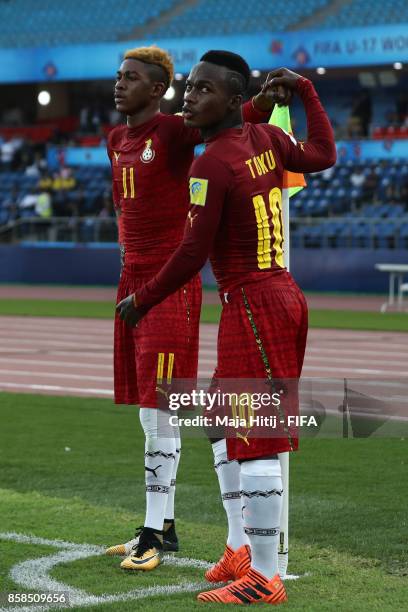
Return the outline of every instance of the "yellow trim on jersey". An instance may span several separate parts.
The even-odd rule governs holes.
[[[158,353],[157,375],[157,382],[162,384],[163,380],[164,362],[164,353]]]
[[[132,166],[130,169],[130,180],[131,196],[129,197],[133,198],[135,197],[135,193],[134,176],[134,169]]]
[[[283,268],[284,266],[282,245],[283,241],[281,221],[282,197],[281,191],[277,186],[269,191],[269,204],[272,215],[273,231],[274,239],[273,248],[275,251],[275,260],[278,265]]]
[[[269,222],[264,199],[262,195],[258,195],[252,198],[256,217],[258,232],[258,245],[257,250],[258,268],[262,269],[271,268],[271,245],[270,247],[271,239]]]
[[[190,203],[196,205],[201,206],[205,206],[207,194],[208,184],[208,180],[204,179],[191,177],[189,181],[190,195]]]
[[[167,374],[167,383],[170,384],[172,380],[173,369],[174,363],[174,353],[169,353],[168,363]]]
[[[122,176],[123,188],[124,198],[127,198],[127,190],[126,171],[126,167],[123,167],[122,172]]]
[[[271,242],[270,223],[264,197],[260,194],[253,197],[252,200],[254,207],[258,232],[258,242],[257,251],[258,269],[264,269],[271,268],[272,262],[271,254],[273,249],[275,252],[275,260],[277,265],[284,268],[283,257],[283,250],[282,248],[283,240],[281,218],[281,210],[282,194],[280,188],[276,187],[269,192],[269,207],[272,216],[273,230],[273,245],[271,249]]]

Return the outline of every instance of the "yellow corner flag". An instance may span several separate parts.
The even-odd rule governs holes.
[[[268,123],[279,127],[293,136],[291,125],[290,115],[288,106],[279,106],[275,104],[274,109]],[[283,178],[283,187],[288,189],[289,197],[295,194],[307,185],[302,173],[296,173],[285,170]]]

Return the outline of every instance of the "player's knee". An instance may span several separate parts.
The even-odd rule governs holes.
[[[281,477],[281,467],[279,459],[267,459],[265,460],[252,460],[246,461],[241,464],[241,475],[248,476]]]
[[[179,441],[174,435],[173,428],[169,425],[167,415],[165,412],[150,408],[140,408],[139,415],[140,420],[145,436],[145,450],[148,452],[152,452],[156,451],[160,445],[160,450],[175,455],[176,452],[176,448],[181,449],[177,445]]]

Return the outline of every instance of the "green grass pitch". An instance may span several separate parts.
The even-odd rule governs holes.
[[[102,301],[22,299],[0,299],[0,315],[44,316],[71,317],[112,318],[114,311],[114,303]],[[400,312],[384,313],[374,312],[314,309],[309,311],[309,323],[312,328],[330,328],[363,330],[396,331],[408,332],[408,317],[406,313]],[[201,316],[201,323],[219,323],[221,307],[217,305],[203,305]]]
[[[407,440],[395,437],[387,439],[305,439],[300,452],[291,458],[290,543],[290,572],[302,575],[299,580],[287,583],[289,602],[281,610],[312,612],[391,611],[408,609],[407,508]],[[144,504],[143,439],[135,407],[115,407],[110,400],[86,399],[0,393],[0,532],[14,532],[73,542],[105,546],[126,540],[143,520]],[[185,436],[183,444],[176,498],[177,528],[182,548],[178,555],[209,561],[216,560],[222,552],[226,528],[209,446],[207,440]],[[118,566],[120,559],[100,555],[56,565],[50,572],[53,578],[91,594],[111,594],[158,585],[202,581],[202,570],[162,565],[155,572],[135,575],[122,572]],[[173,610],[184,612],[204,609],[191,592],[84,608],[70,608],[124,612],[139,610],[150,612]],[[56,550],[44,545],[20,544],[0,539],[0,591],[21,590],[10,578],[10,569],[22,561],[51,555]],[[206,608],[219,610],[220,606],[210,604]]]

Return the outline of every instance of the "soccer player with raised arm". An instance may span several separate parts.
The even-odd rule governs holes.
[[[169,53],[152,45],[127,51],[117,73],[114,96],[117,110],[127,116],[127,124],[113,129],[108,136],[108,154],[111,162],[113,179],[113,199],[117,214],[123,265],[118,291],[118,302],[135,291],[156,274],[181,242],[189,205],[187,179],[190,166],[193,160],[195,145],[203,141],[199,130],[185,126],[182,117],[162,114],[159,109],[160,102],[173,78],[173,65]],[[160,560],[160,554],[149,555],[151,549],[179,550],[174,523],[174,500],[176,476],[180,455],[180,435],[177,427],[172,438],[160,436],[157,430],[157,389],[175,379],[197,379],[199,322],[201,299],[200,277],[195,275],[146,317],[137,329],[131,329],[117,316],[115,320],[114,363],[114,382],[115,402],[119,404],[138,404],[140,419],[145,435],[146,514],[143,530],[126,543],[110,547],[106,554],[132,555],[132,561],[124,560],[120,566],[126,569],[143,570],[155,569]],[[243,106],[244,119],[255,122],[266,120],[273,105],[272,97],[262,91]]]
[[[317,172],[335,164],[336,152],[332,129],[311,81],[286,69],[271,72],[270,87],[283,86],[299,95],[307,114],[308,140],[300,143],[276,126],[242,124],[241,101],[249,79],[249,67],[240,56],[214,50],[204,55],[190,73],[186,85],[183,112],[186,125],[200,129],[206,144],[206,151],[193,162],[190,172],[190,210],[182,244],[154,278],[118,304],[117,309],[122,319],[130,326],[143,324],[143,316],[153,307],[196,275],[209,256],[223,303],[223,308],[219,330],[216,373],[218,379],[260,378],[299,379],[302,369],[307,333],[307,308],[303,294],[283,265],[282,252],[283,245],[281,207],[281,195],[284,169],[299,172]],[[243,509],[243,533],[247,539],[251,554],[251,565],[244,575],[226,586],[198,595],[200,601],[237,604],[261,602],[276,604],[286,601],[286,593],[278,573],[278,547],[282,486],[278,453],[297,449],[297,438],[288,434],[281,437],[256,438],[247,443],[240,438],[230,436],[226,441],[227,461],[234,462],[239,478],[240,504]]]

